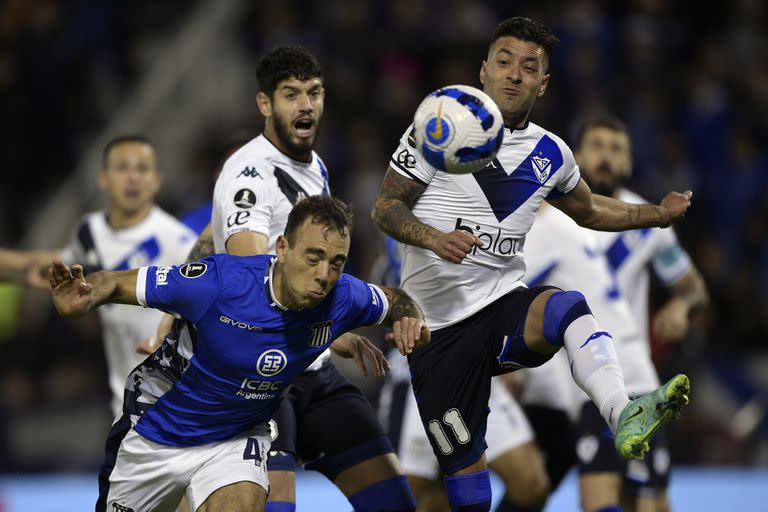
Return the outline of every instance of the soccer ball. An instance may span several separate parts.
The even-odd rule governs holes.
[[[483,168],[493,160],[499,150],[503,137],[503,120],[499,108],[490,97],[478,89],[464,85],[452,85],[437,90],[425,98],[417,109],[414,118],[414,132],[417,148],[425,159],[435,168],[449,173],[460,174],[475,172]]]

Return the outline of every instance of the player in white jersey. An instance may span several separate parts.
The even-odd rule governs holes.
[[[272,51],[263,58],[256,69],[261,91],[257,95],[258,108],[266,120],[264,133],[237,150],[226,162],[215,186],[211,226],[203,232],[190,259],[198,259],[216,251],[242,256],[273,253],[278,235],[283,232],[288,215],[297,201],[307,196],[329,195],[328,172],[321,158],[313,151],[318,126],[323,113],[324,88],[322,72],[315,58],[303,48],[283,47]],[[337,371],[326,351],[294,384],[276,415],[277,437],[273,442],[268,463],[270,486],[267,512],[287,512],[295,510],[295,472],[299,464],[322,473],[346,495],[357,511],[374,511],[397,496],[402,502],[397,510],[408,510],[415,505],[393,449],[378,420],[376,413],[360,391]],[[387,363],[380,351],[363,337],[346,333],[330,346],[342,356],[354,357],[360,365],[364,353],[375,362],[376,374],[382,374]]]
[[[496,510],[527,510],[542,508],[550,491],[545,464],[534,439],[533,432],[526,416],[508,388],[511,383],[504,382],[513,375],[507,374],[492,379],[488,405],[490,410],[486,435],[488,466],[504,481],[505,495]],[[448,506],[439,478],[440,472],[438,462],[431,450],[428,437],[420,418],[412,389],[407,360],[395,356],[391,358],[391,370],[380,393],[379,414],[404,470],[420,511],[444,511]],[[386,251],[373,270],[374,281],[390,286],[400,286],[401,250],[402,245],[386,236]]]
[[[629,343],[620,353],[628,386],[631,378],[636,391],[643,392],[653,388],[659,381],[650,358],[649,316],[648,305],[650,267],[672,296],[655,315],[652,324],[656,338],[665,341],[679,341],[687,332],[689,314],[708,303],[708,294],[702,277],[678,242],[673,230],[653,228],[616,233],[595,233],[610,269],[613,273],[617,290],[627,300],[638,331],[637,342]],[[580,132],[575,157],[590,187],[599,193],[631,203],[642,203],[643,199],[622,186],[631,174],[631,143],[626,126],[616,119],[604,118],[586,123]],[[669,511],[667,492],[669,464],[669,456],[665,443],[657,443],[644,461],[631,461],[617,471],[619,475],[623,474],[622,503],[624,510]],[[613,481],[616,488],[622,481],[616,477]]]
[[[592,193],[581,177],[570,150],[558,137],[527,120],[535,99],[544,94],[550,77],[546,72],[549,54],[557,40],[547,28],[521,16],[503,21],[497,28],[479,73],[483,89],[498,105],[505,119],[505,136],[497,157],[487,168],[470,175],[451,175],[432,168],[409,142],[409,130],[404,134],[379,192],[372,214],[379,228],[408,246],[404,253],[402,286],[421,304],[433,334],[432,343],[408,356],[419,413],[444,474],[447,492],[453,511],[488,510],[491,502],[489,477],[486,467],[484,436],[491,376],[526,367],[540,366],[563,346],[572,365],[574,380],[588,393],[615,434],[616,449],[625,457],[643,457],[649,438],[687,402],[688,378],[679,374],[655,393],[629,400],[610,335],[598,325],[581,293],[547,288],[527,289],[522,281],[525,270],[522,252],[525,238],[541,202],[546,199],[584,226],[600,230],[616,230],[669,225],[690,206],[691,193],[669,193],[660,205],[632,205]]]
[[[637,349],[643,345],[639,329],[626,302],[616,284],[604,254],[598,243],[597,232],[581,227],[559,210],[543,205],[526,238],[527,285],[536,286],[544,284],[566,289],[579,289],[585,295],[595,316],[613,337],[627,392],[637,395],[647,393],[659,387],[649,352]],[[552,361],[538,368],[527,370],[522,401],[565,411],[578,418],[576,452],[579,464],[582,509],[586,512],[606,512],[619,510],[621,479],[619,469],[624,468],[624,462],[613,449],[610,432],[586,395],[572,385],[566,359],[556,356]],[[652,449],[657,450],[659,443],[657,438]]]
[[[48,251],[48,260],[42,267],[46,272],[52,258],[57,256],[67,263],[82,262],[86,265],[86,272],[101,270],[123,270],[143,265],[166,265],[184,262],[196,238],[192,231],[156,205],[154,200],[161,184],[155,151],[148,139],[138,135],[127,135],[114,138],[106,145],[103,154],[103,167],[98,176],[98,183],[105,196],[106,209],[86,214],[75,229],[68,245],[61,251]],[[135,352],[135,345],[155,335],[155,328],[162,315],[161,311],[143,310],[112,304],[99,310],[108,369],[112,411],[115,417],[120,417],[126,376],[146,357]],[[27,253],[31,258],[36,259],[35,253]],[[41,274],[39,269],[31,274]]]

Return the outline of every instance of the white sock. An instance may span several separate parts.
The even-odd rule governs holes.
[[[624,383],[623,374],[618,362],[613,340],[597,323],[593,315],[583,315],[575,320],[567,327],[564,335],[565,346],[574,380],[587,394],[598,407],[601,415],[615,434],[617,429],[619,415],[629,401]]]

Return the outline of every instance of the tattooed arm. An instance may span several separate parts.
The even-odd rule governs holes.
[[[581,226],[600,231],[619,231],[650,227],[669,227],[673,221],[683,216],[690,205],[690,199],[693,194],[689,191],[684,193],[670,192],[659,205],[647,204],[631,204],[601,195],[593,194],[583,178],[573,191],[560,198],[547,200],[554,206],[561,210],[575,220]]]
[[[389,311],[381,325],[392,327],[393,332],[387,334],[385,338],[403,355],[410,354],[412,350],[429,342],[431,334],[420,308],[412,298],[401,289],[388,287],[381,287],[389,302]]]
[[[201,260],[215,253],[211,224],[209,223],[201,233],[196,242],[190,251],[186,262],[192,262]]]
[[[402,176],[390,167],[379,190],[371,215],[374,221],[382,231],[402,243],[431,250],[443,259],[459,264],[475,244],[480,244],[479,239],[463,230],[457,230],[445,233],[422,222],[413,214],[412,209],[428,185]]]

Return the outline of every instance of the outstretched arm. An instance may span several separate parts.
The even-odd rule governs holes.
[[[601,195],[593,194],[583,178],[573,191],[560,198],[547,200],[554,206],[561,210],[575,220],[581,226],[600,231],[619,231],[642,228],[655,227],[668,227],[676,220],[683,216],[690,205],[692,192],[688,190],[684,193],[670,192],[659,205],[645,204],[631,204]]]
[[[443,259],[459,264],[476,244],[480,243],[479,239],[462,230],[445,233],[420,221],[413,213],[412,209],[426,188],[425,184],[402,176],[390,167],[379,190],[371,216],[380,229],[395,239],[406,244],[431,250]]]
[[[430,343],[431,334],[419,305],[406,293],[402,289],[387,287],[381,287],[389,302],[389,312],[381,324],[392,328],[392,332],[384,336],[403,356],[412,352],[414,348]]]
[[[138,269],[117,272],[105,271],[90,274],[87,282],[83,274],[83,269],[82,265],[74,264],[71,268],[59,261],[54,261],[49,271],[49,279],[54,305],[61,316],[68,317],[80,316],[104,303],[117,303],[133,305],[139,305],[136,295],[136,285]]]
[[[51,260],[57,257],[62,250],[18,250],[0,248],[0,279],[5,279],[15,281],[36,288],[48,288],[47,273],[48,266]]]

